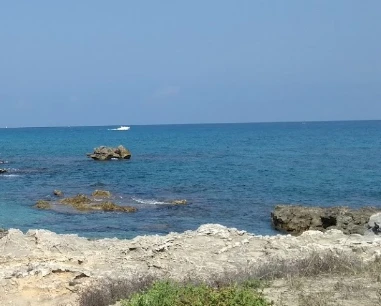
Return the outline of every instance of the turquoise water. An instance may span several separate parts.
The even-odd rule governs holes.
[[[9,169],[9,173],[0,177],[0,227],[13,227],[25,230],[32,228],[44,228],[60,233],[75,233],[89,237],[131,237],[144,234],[163,234],[173,231],[180,232],[197,227],[205,223],[217,223],[259,234],[274,234],[270,220],[270,211],[278,203],[298,203],[308,205],[347,205],[353,207],[368,205],[381,206],[381,121],[350,122],[231,124],[134,126],[128,131],[111,131],[109,127],[22,128],[14,129],[0,129],[0,160],[9,161],[0,167]],[[79,193],[90,193],[96,189],[110,189],[119,204],[136,206],[139,210],[136,214],[110,213],[76,213],[69,211],[43,211],[32,208],[37,200],[51,197],[52,189],[60,189],[69,196]],[[84,155],[98,145],[116,146],[121,143],[132,151],[132,159],[128,161],[95,162]],[[174,199],[187,199],[189,204],[185,206],[173,206],[162,204]]]

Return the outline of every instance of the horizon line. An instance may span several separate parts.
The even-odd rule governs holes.
[[[166,123],[144,124],[129,124],[128,126],[162,126],[185,125],[209,125],[232,124],[265,124],[288,123],[322,123],[345,122],[358,122],[377,121],[381,121],[381,119],[342,119],[340,120],[308,120],[302,121],[304,120],[296,121],[255,121],[249,122],[251,121],[243,122],[210,122],[188,123]],[[104,127],[123,126],[127,126],[126,124],[108,124],[104,125],[69,125],[47,126],[23,126],[7,127],[9,126],[0,127],[0,129],[6,129],[29,128],[60,128],[83,127]]]

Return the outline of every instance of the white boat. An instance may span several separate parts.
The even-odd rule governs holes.
[[[130,127],[128,126],[121,126],[118,128],[112,129],[110,130],[125,131],[130,130]]]

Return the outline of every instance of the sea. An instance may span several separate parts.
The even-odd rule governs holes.
[[[143,126],[133,125],[126,131],[115,130],[118,126],[25,128],[0,128],[0,167],[9,171],[0,175],[0,228],[18,228],[25,232],[29,229],[47,229],[58,233],[73,234],[90,238],[131,238],[141,235],[164,234],[196,229],[202,224],[215,223],[262,235],[276,235],[276,231],[272,228],[270,214],[276,204],[297,204],[323,207],[341,205],[357,208],[364,206],[381,206],[381,121],[348,121],[342,122],[251,123],[237,124],[151,125]],[[53,189],[62,190],[67,197],[82,194],[90,195],[96,189],[109,190],[116,204],[134,206],[139,210],[135,213],[97,212],[86,213],[69,210],[40,210],[33,207],[38,199],[54,200]],[[111,146],[123,145],[132,152],[131,160],[98,162],[90,159],[85,155],[100,145]],[[186,199],[187,205],[170,205],[171,200]]]

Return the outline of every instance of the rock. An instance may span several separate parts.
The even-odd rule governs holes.
[[[377,214],[373,214],[369,219],[368,223],[368,227],[373,233],[377,234],[377,235],[381,233],[381,227],[380,229],[381,221],[381,213],[375,213]]]
[[[79,194],[74,197],[65,198],[60,201],[60,203],[70,205],[77,210],[82,211],[90,210],[89,209],[89,204],[91,203],[91,199],[87,197],[88,196],[81,194]]]
[[[364,234],[368,228],[368,224],[370,216],[377,212],[377,209],[372,207],[367,207],[356,210],[345,207],[333,207],[329,208],[286,205],[278,205],[271,214],[272,223],[275,229],[293,234],[300,234],[305,231],[310,230],[314,230],[325,231],[331,229],[339,229],[345,234]]]
[[[258,236],[235,229],[213,224],[201,225],[196,231],[187,231],[183,233],[172,233],[165,235],[139,236],[132,239],[87,239],[74,234],[60,235],[43,229],[31,230],[24,234],[20,230],[10,229],[4,238],[0,240],[0,287],[1,305],[62,306],[71,301],[73,306],[78,304],[78,289],[94,288],[98,280],[110,278],[120,279],[128,277],[135,280],[145,275],[151,276],[155,279],[171,279],[180,281],[193,279],[207,281],[220,276],[225,281],[227,276],[243,272],[242,279],[250,270],[257,274],[258,269],[267,263],[278,263],[274,268],[306,258],[311,255],[330,253],[334,256],[353,256],[355,250],[362,250],[357,255],[365,262],[375,259],[381,248],[381,236],[368,237],[356,235],[345,236],[341,231],[331,230],[324,233],[312,231],[307,232],[295,238],[288,235],[266,236]],[[99,298],[91,305],[98,305]],[[134,284],[129,278],[127,284]],[[376,302],[366,305],[378,305]],[[324,282],[327,277],[322,277]]]
[[[9,171],[5,169],[0,169],[0,174],[6,173]]]
[[[35,205],[36,208],[41,209],[50,209],[51,207],[51,206],[50,202],[49,202],[45,200],[38,200],[36,204]]]
[[[71,206],[75,209],[79,211],[105,211],[110,212],[108,211],[123,212],[135,212],[138,210],[134,207],[128,206],[119,206],[112,202],[104,202],[100,203],[98,202],[94,202],[89,198],[85,195],[79,193],[77,196],[70,198],[65,198],[60,201],[61,204],[66,204]],[[104,192],[109,192],[107,191],[101,191]]]
[[[95,190],[92,194],[93,197],[103,198],[107,198],[111,197],[111,193],[110,191],[102,190]]]
[[[8,231],[6,229],[0,228],[0,239],[4,237],[8,234]]]
[[[63,192],[60,190],[55,190],[54,189],[53,194],[58,197],[62,197],[63,196]]]
[[[95,148],[93,153],[87,154],[88,157],[90,157],[95,160],[100,160],[100,161],[116,159],[129,159],[131,158],[131,154],[129,150],[128,150],[121,145],[116,148],[101,146],[102,147]]]
[[[96,210],[102,210],[107,212],[111,211],[122,212],[127,212],[132,213],[130,212],[135,212],[138,210],[134,207],[128,206],[119,206],[112,202],[102,202],[104,203],[93,205],[92,204],[91,209]]]
[[[183,205],[187,204],[187,200],[183,199],[179,200],[175,200],[171,201],[171,204],[176,205]]]

